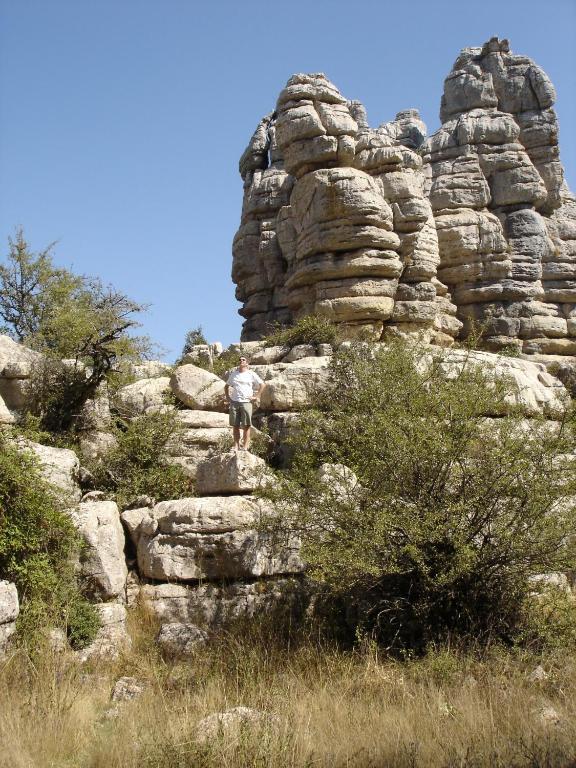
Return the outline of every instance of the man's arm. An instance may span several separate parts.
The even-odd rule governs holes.
[[[231,401],[230,392],[230,386],[227,382],[225,385],[225,396],[228,403],[232,402]]]

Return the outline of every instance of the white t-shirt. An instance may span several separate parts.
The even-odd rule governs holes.
[[[228,377],[227,382],[231,389],[231,399],[236,402],[250,402],[254,395],[254,391],[262,384],[264,383],[260,376],[253,371],[248,369],[242,373],[239,368],[235,368],[230,373]]]

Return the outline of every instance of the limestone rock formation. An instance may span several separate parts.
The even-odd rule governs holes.
[[[246,174],[247,157],[256,157],[260,168],[283,168],[285,196],[267,222],[266,234],[252,227],[250,241],[245,235],[248,224],[244,210],[234,249],[233,278],[237,284],[237,298],[245,302],[241,312],[247,319],[243,331],[244,339],[255,339],[266,333],[272,319],[286,324],[306,314],[320,314],[346,327],[350,336],[361,335],[377,340],[390,331],[419,332],[448,344],[460,327],[445,287],[435,279],[439,256],[433,214],[424,192],[425,180],[418,150],[426,131],[415,109],[398,114],[396,120],[372,131],[360,103],[347,101],[323,74],[293,75],[278,98],[276,110],[261,123],[240,163],[245,185],[245,198],[256,195],[260,179]],[[270,290],[266,295],[265,311],[261,292],[256,303],[252,291],[256,281],[254,263],[265,264],[269,239],[274,241],[275,282],[283,286],[281,307]],[[249,151],[256,141],[259,152]]]
[[[105,601],[117,598],[124,600],[127,575],[127,567],[124,553],[125,539],[117,505],[112,501],[89,501],[78,505],[71,515],[84,541],[85,547],[81,554],[81,573],[88,592],[95,598]]]
[[[205,460],[199,464],[196,477],[196,490],[198,494],[203,496],[213,494],[244,494],[251,493],[257,489],[263,487],[270,481],[270,475],[264,460],[247,451],[230,451]]]
[[[140,595],[143,605],[155,615],[161,623],[191,623],[215,632],[238,619],[248,619],[260,614],[298,611],[301,607],[305,591],[301,581],[295,578],[277,578],[267,580],[243,582],[239,581],[226,584],[221,582],[194,584],[172,583],[145,584],[141,587]]]
[[[233,276],[245,321],[242,338],[249,341],[265,335],[273,321],[288,324],[307,314],[320,314],[343,326],[346,334],[376,340],[395,334],[417,334],[434,343],[449,346],[454,338],[481,329],[488,349],[514,347],[525,354],[576,355],[576,200],[564,182],[559,153],[554,89],[545,73],[529,58],[511,53],[508,41],[493,38],[482,47],[463,49],[446,81],[441,106],[442,128],[427,140],[426,127],[414,108],[398,113],[395,120],[370,129],[363,105],[346,99],[322,73],[293,75],[280,95],[275,108],[260,123],[239,164],[245,187],[242,222],[234,243]]]
[[[160,502],[152,510],[142,509],[140,520],[135,509],[121,515],[136,545],[139,573],[147,578],[163,581],[184,581],[202,579],[229,579],[300,572],[303,566],[299,556],[299,542],[294,539],[280,550],[272,546],[266,535],[257,531],[254,527],[265,510],[264,502],[250,496],[215,496],[200,498],[189,498]]]
[[[120,388],[115,395],[115,404],[118,411],[126,418],[133,418],[140,415],[160,410],[164,405],[166,396],[170,393],[170,378],[166,376],[157,376],[150,378],[142,378],[133,383]]]
[[[16,630],[16,620],[19,614],[19,603],[17,591],[15,584],[4,580],[0,580],[0,659],[3,657],[8,647],[11,638],[14,634]]]
[[[529,58],[511,53],[508,41],[493,38],[481,48],[464,48],[445,82],[441,108],[442,128],[427,140],[424,150],[429,176],[429,195],[436,221],[441,260],[438,276],[448,286],[468,334],[475,323],[481,326],[489,349],[513,346],[525,353],[576,354],[576,338],[570,320],[575,308],[576,268],[574,245],[576,224],[574,199],[563,182],[563,170],[559,158],[557,118],[553,108],[556,93],[546,74]]]

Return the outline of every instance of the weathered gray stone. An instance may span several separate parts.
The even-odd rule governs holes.
[[[219,377],[201,368],[188,364],[176,368],[170,380],[170,387],[177,399],[190,408],[211,411],[227,412],[227,405],[224,392],[225,384]]]
[[[198,466],[196,476],[196,491],[200,496],[215,494],[238,494],[249,493],[268,484],[271,480],[271,475],[264,460],[247,451],[231,451],[227,453],[216,455],[201,462]]]
[[[158,376],[151,378],[145,378],[120,388],[116,393],[114,400],[116,408],[126,417],[134,417],[162,409],[166,401],[166,397],[170,391],[170,379],[166,376]]]
[[[101,624],[95,639],[90,645],[76,653],[78,660],[83,663],[90,661],[111,660],[118,658],[123,649],[127,648],[132,644],[126,628],[126,610],[124,605],[117,603],[104,603],[95,605]]]
[[[118,508],[114,501],[89,501],[81,504],[72,513],[74,522],[86,545],[81,554],[81,573],[89,591],[95,597],[102,600],[118,598],[124,599],[127,574],[127,567],[124,553],[125,539]]]
[[[16,585],[5,580],[0,580],[0,625],[15,622],[19,614],[19,603]]]
[[[145,691],[147,686],[145,682],[141,681],[134,677],[127,676],[123,676],[116,681],[112,690],[111,699],[112,702],[120,702],[131,701],[141,696]]]
[[[300,611],[306,600],[306,591],[302,583],[296,578],[277,578],[258,582],[204,583],[196,585],[172,583],[142,585],[140,592],[141,603],[148,609],[163,623],[192,623],[210,631],[217,631],[238,620],[249,619],[259,615]]]
[[[212,714],[200,720],[197,725],[195,737],[197,744],[207,744],[213,740],[224,736],[228,739],[233,738],[239,738],[244,730],[251,728],[262,728],[276,721],[269,713],[242,706],[238,706],[225,711]]]
[[[82,494],[78,482],[80,463],[75,453],[71,450],[42,445],[26,439],[18,438],[17,443],[20,449],[33,454],[38,460],[40,469],[47,482],[63,495],[63,501],[71,506],[80,500]]]
[[[209,638],[207,632],[190,623],[181,623],[173,622],[163,624],[156,639],[157,644],[165,655],[171,658],[193,655],[197,648],[205,644]]]
[[[160,502],[142,519],[133,536],[137,538],[137,552],[139,572],[145,577],[163,581],[182,581],[200,579],[240,578],[276,574],[301,572],[303,566],[299,556],[299,541],[293,538],[281,548],[274,547],[269,535],[253,529],[268,508],[264,501],[248,496],[214,496],[203,498],[190,498]]]

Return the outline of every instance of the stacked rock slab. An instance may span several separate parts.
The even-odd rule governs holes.
[[[245,199],[241,227],[235,239],[233,277],[238,286],[237,297],[245,303],[240,313],[248,318],[242,333],[243,340],[257,339],[267,332],[273,306],[276,319],[287,324],[307,314],[318,314],[344,326],[351,336],[359,335],[377,340],[392,327],[410,332],[425,329],[448,344],[460,327],[445,288],[435,279],[439,256],[432,212],[425,196],[422,162],[416,151],[426,130],[415,112],[400,113],[395,122],[372,132],[368,127],[364,110],[358,102],[348,102],[323,74],[300,74],[292,76],[278,98],[275,113],[262,121],[241,160],[241,172],[245,181]],[[266,229],[261,224],[271,211],[256,214],[253,200],[262,198],[261,180],[265,178],[268,148],[271,153],[270,174],[278,156],[283,156],[283,191],[290,193]],[[264,264],[273,271],[264,302],[261,275]],[[283,283],[280,303],[273,296],[277,279]],[[268,190],[266,199],[280,200]],[[266,250],[273,239],[275,253]]]
[[[397,114],[395,121],[383,124],[376,131],[366,127],[360,128],[354,165],[379,180],[386,200],[390,203],[393,214],[393,227],[400,240],[399,252],[401,271],[395,294],[393,311],[385,330],[387,334],[393,329],[403,332],[418,332],[433,341],[450,344],[462,325],[455,317],[456,309],[447,294],[447,289],[436,277],[440,258],[434,217],[430,203],[425,193],[425,181],[422,158],[417,151],[425,139],[426,127],[420,118],[418,110],[412,109]]]
[[[425,152],[429,175],[429,197],[435,215],[441,258],[438,278],[449,287],[467,334],[476,322],[482,329],[487,345],[495,349],[513,345],[525,353],[576,354],[576,331],[568,321],[573,317],[575,304],[574,201],[563,182],[563,171],[559,160],[557,119],[553,107],[556,93],[545,73],[531,59],[510,53],[508,41],[493,38],[481,48],[464,48],[445,82],[441,108],[442,128],[426,141]]]
[[[232,276],[237,285],[236,298],[244,304],[240,312],[245,319],[244,338],[260,338],[274,323],[288,324],[291,320],[291,314],[287,307],[284,285],[286,265],[278,244],[277,233],[277,218],[279,210],[288,203],[293,183],[292,177],[284,170],[282,157],[276,145],[274,120],[271,114],[261,120],[240,161],[240,170],[244,183],[244,194],[241,225],[234,239]]]

